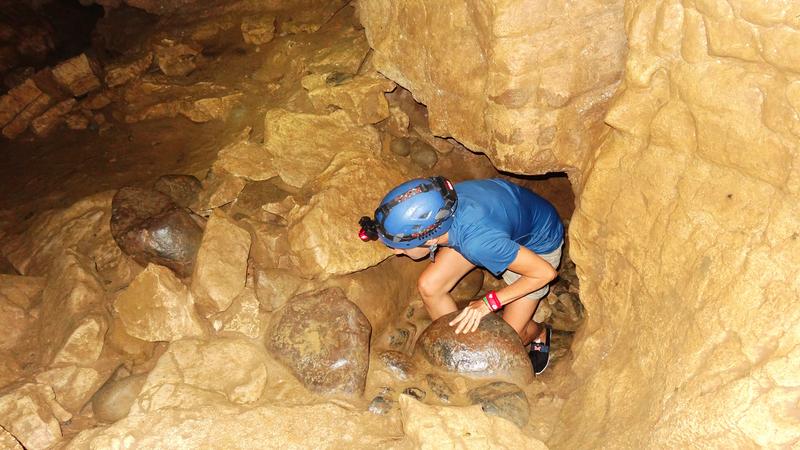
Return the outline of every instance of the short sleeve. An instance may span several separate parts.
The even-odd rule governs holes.
[[[462,255],[468,260],[474,264],[485,268],[497,276],[504,272],[514,260],[519,252],[520,245],[514,241],[505,233],[499,230],[482,228],[473,231],[462,237],[461,250]]]

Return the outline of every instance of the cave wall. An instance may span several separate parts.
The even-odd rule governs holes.
[[[380,71],[408,89],[429,108],[430,127],[436,135],[452,136],[473,150],[486,152],[498,168],[524,174],[568,169],[578,195],[571,228],[571,254],[578,267],[588,320],[574,343],[576,386],[561,413],[561,424],[549,444],[557,448],[769,447],[797,445],[800,429],[796,409],[800,395],[800,312],[795,304],[800,295],[800,177],[800,4],[789,0],[628,0],[623,11],[616,2],[580,2],[576,5],[542,1],[449,1],[429,10],[422,1],[363,0],[358,7]],[[623,59],[626,67],[622,87],[615,83]],[[615,31],[624,25],[628,48]],[[544,136],[554,128],[552,141]]]
[[[626,26],[630,46],[625,79],[605,120],[614,130],[601,146],[572,221],[572,255],[580,271],[582,292],[589,319],[576,348],[575,371],[584,382],[561,413],[566,426],[556,440],[569,447],[588,442],[595,445],[681,448],[700,445],[721,448],[797,445],[800,429],[796,408],[800,397],[800,311],[795,304],[800,295],[800,171],[800,3],[788,1],[724,0],[686,1],[652,0],[627,3]]]
[[[374,54],[374,63],[381,73],[411,91],[416,99],[427,106],[431,131],[438,136],[453,137],[473,151],[485,152],[499,169],[528,174],[566,170],[577,185],[590,155],[591,145],[606,131],[602,121],[611,95],[617,88],[624,65],[625,41],[622,18],[622,0],[569,2],[528,0],[449,0],[436,3],[435,9],[423,0],[370,0],[358,2],[358,11]]]

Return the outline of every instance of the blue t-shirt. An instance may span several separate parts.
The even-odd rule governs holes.
[[[501,179],[465,181],[454,186],[458,196],[458,204],[449,233],[448,245],[457,251],[473,264],[486,268],[496,276],[506,270],[516,257],[521,245],[538,254],[545,254],[556,250],[562,242],[564,233],[563,226],[554,207],[546,200],[531,191]]]

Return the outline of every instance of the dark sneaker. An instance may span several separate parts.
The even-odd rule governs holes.
[[[552,331],[550,327],[546,327],[546,337],[545,342],[531,342],[530,346],[529,357],[532,363],[535,375],[539,375],[548,367],[550,356],[550,347]]]

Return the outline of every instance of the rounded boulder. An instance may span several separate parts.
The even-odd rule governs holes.
[[[455,373],[476,379],[493,379],[521,385],[528,384],[533,378],[532,366],[527,353],[514,329],[494,313],[484,317],[475,331],[470,333],[455,334],[456,327],[448,324],[460,312],[456,311],[436,319],[420,336],[415,347],[415,358],[423,358],[435,368],[446,372]]]

